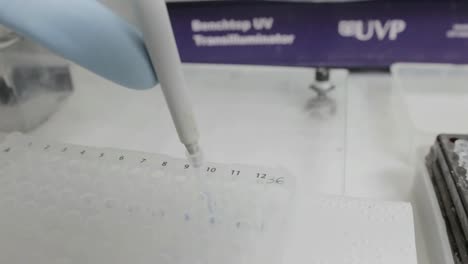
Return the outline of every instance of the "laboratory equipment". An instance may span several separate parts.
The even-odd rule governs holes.
[[[320,115],[330,106],[315,105],[310,108],[309,101],[315,98],[315,94],[307,88],[313,79],[314,70],[307,68],[184,64],[182,68],[197,107],[197,119],[204,137],[203,146],[206,161],[248,164],[258,166],[279,166],[288,169],[294,176],[304,175],[304,192],[321,191],[326,193],[342,195],[346,184],[344,176],[345,135],[346,115],[346,100],[348,73],[342,69],[332,69],[330,78],[337,87],[326,96],[335,109],[334,114]],[[55,138],[60,141],[83,145],[106,147],[118,147],[124,149],[161,153],[182,158],[184,154],[180,149],[180,144],[174,131],[169,112],[164,102],[164,94],[159,88],[137,92],[127,89],[119,89],[112,83],[75,65],[71,67],[77,89],[62,108],[45,124],[31,133],[33,136]],[[324,166],[324,160],[334,165]]]
[[[416,259],[411,206],[407,203],[374,201],[363,199],[315,194],[295,204],[295,178],[284,170],[241,165],[208,163],[196,171],[184,160],[161,155],[58,143],[54,141],[15,134],[6,137],[0,145],[0,208],[3,213],[0,223],[0,232],[7,235],[0,236],[0,261],[13,264],[29,262],[42,263],[70,262],[103,263],[286,263],[304,261],[334,263],[393,263],[416,264]],[[297,217],[304,212],[313,212],[307,217]]]
[[[466,84],[468,80],[468,69],[467,65],[445,64],[398,63],[391,66],[392,78],[392,114],[394,121],[395,135],[403,160],[415,163],[415,159],[421,159],[420,153],[428,152],[436,136],[441,133],[462,134],[468,132],[468,123],[460,121],[457,117],[461,113],[468,111],[468,88]]]
[[[331,71],[331,78],[338,87],[326,96],[335,99],[339,107],[335,115],[325,119],[317,119],[304,109],[307,102],[313,95],[307,87],[311,80],[311,70],[306,68],[238,66],[226,65],[184,65],[186,76],[194,92],[194,101],[199,103],[201,128],[211,128],[204,131],[207,160],[218,161],[227,164],[249,164],[249,168],[276,166],[288,169],[297,181],[293,200],[289,204],[292,213],[288,215],[287,233],[278,250],[285,252],[282,263],[324,262],[333,264],[353,261],[360,263],[415,263],[414,237],[411,207],[406,202],[386,202],[319,194],[324,193],[342,195],[345,182],[343,171],[344,124],[346,93],[347,71],[335,69]],[[77,78],[79,87],[61,111],[49,122],[33,133],[34,135],[85,145],[104,147],[108,146],[169,154],[176,157],[183,157],[177,141],[167,139],[176,138],[164,105],[164,98],[161,90],[151,90],[135,93],[127,89],[115,89],[112,84],[78,67],[73,67],[73,73]],[[155,122],[147,123],[146,113],[156,109]],[[91,95],[95,96],[86,109],[81,108],[83,102]],[[101,97],[110,100],[106,109],[102,109]],[[222,170],[216,170],[214,176],[219,177]],[[166,176],[176,175],[169,169]],[[371,244],[382,247],[367,247]],[[99,127],[95,131],[89,127]],[[224,109],[219,112],[212,109]],[[331,246],[325,251],[325,245]]]
[[[468,236],[468,216],[467,212],[468,204],[468,190],[467,171],[468,165],[467,161],[468,147],[468,136],[464,135],[439,135],[436,141],[427,157],[426,166],[432,181],[435,192],[437,196],[441,212],[444,219],[446,232],[452,253],[454,263],[468,263],[468,249],[466,245],[466,241]]]
[[[200,166],[203,161],[202,154],[198,143],[199,135],[188,92],[185,86],[184,76],[182,71],[180,57],[172,30],[171,22],[167,10],[165,1],[159,0],[139,0],[137,6],[143,36],[154,66],[158,74],[162,89],[173,120],[181,142],[185,145],[188,156],[194,166]]]
[[[324,97],[328,93],[335,88],[334,84],[330,82],[330,70],[327,68],[322,67],[318,67],[315,72],[315,81],[311,86],[310,84],[310,88],[316,92],[318,97]]]
[[[227,157],[236,157],[233,159],[247,159],[252,158],[248,161],[254,163],[261,161],[262,163],[279,164],[288,164],[291,169],[296,171],[296,175],[303,176],[300,186],[301,190],[300,197],[301,201],[298,205],[299,210],[297,210],[291,215],[295,222],[293,226],[295,230],[295,234],[307,234],[295,239],[292,243],[285,245],[289,250],[286,260],[297,260],[295,261],[286,261],[286,263],[293,262],[299,263],[305,260],[310,260],[318,262],[341,263],[350,260],[357,263],[367,262],[374,263],[378,262],[389,263],[415,263],[414,247],[412,233],[412,224],[411,209],[406,203],[383,203],[355,200],[348,198],[324,198],[312,197],[311,190],[320,186],[324,189],[340,192],[345,192],[345,186],[341,171],[342,166],[340,158],[343,154],[341,133],[344,131],[340,129],[343,119],[341,104],[337,111],[333,112],[325,118],[320,120],[315,118],[315,113],[311,113],[310,105],[307,105],[306,102],[310,95],[310,91],[304,89],[306,85],[298,85],[295,79],[290,76],[282,82],[271,81],[269,78],[264,78],[271,76],[271,70],[265,71],[260,70],[260,75],[265,76],[261,79],[258,75],[252,78],[258,78],[260,89],[250,89],[251,87],[245,87],[239,86],[240,81],[239,74],[228,74],[227,79],[230,81],[226,83],[226,78],[220,78],[214,81],[215,82],[222,80],[218,87],[230,86],[235,88],[229,93],[222,95],[223,99],[227,97],[230,100],[217,100],[207,101],[218,106],[218,108],[209,107],[207,110],[211,112],[206,115],[206,121],[213,122],[209,117],[221,118],[225,118],[225,123],[215,123],[216,128],[220,130],[211,129],[219,138],[212,138],[212,148],[216,151],[215,155],[210,151],[213,156],[218,159],[224,159]],[[280,254],[283,250],[280,246],[275,244],[274,247],[267,247],[276,240],[272,239],[268,235],[268,240],[262,235],[256,233],[250,237],[255,241],[268,241],[264,243],[250,242],[248,239],[246,245],[255,245],[255,248],[263,247],[254,258],[255,263],[263,263],[264,260],[271,264],[281,260]],[[181,237],[176,234],[173,240],[171,235],[163,236],[162,246],[163,250],[153,250],[150,260],[152,261],[156,260],[160,262],[181,262],[179,252],[186,252],[183,250],[190,247],[183,243],[174,248],[169,244]],[[143,234],[147,233],[139,231],[137,236],[130,229],[128,238],[129,237],[134,239],[126,239],[118,240],[119,243],[124,243],[123,249],[120,256],[125,262],[136,256],[141,259],[146,259],[145,248],[139,248],[135,249],[135,240],[154,242]],[[216,243],[214,247],[207,246],[198,239],[195,243],[204,245],[200,252],[208,255],[208,257],[199,257],[224,263],[232,260],[230,252],[231,247],[222,243]],[[75,159],[72,163],[76,163],[76,167],[71,166],[74,170],[70,173],[62,173],[75,180],[83,179],[86,183],[71,184],[74,186],[86,186],[87,178],[86,164],[81,163]],[[320,155],[328,158],[334,162],[333,166],[325,166],[310,155],[310,151],[321,149]],[[90,220],[86,218],[84,226],[90,226],[93,234],[108,231],[103,225],[96,224],[95,217]],[[89,254],[79,254],[91,250],[86,246],[78,246],[79,253],[74,252],[66,246],[66,252],[70,252],[74,255],[72,258],[82,259],[91,256],[98,256]],[[226,210],[232,207],[236,208],[240,207],[239,211],[250,208],[245,206],[242,200],[237,204],[237,198],[243,195],[236,190],[233,196],[235,201],[234,205],[222,206],[222,211]],[[131,198],[134,193],[140,194],[135,189],[127,190],[127,188],[134,188],[138,183],[132,184],[135,178],[132,176],[132,180],[129,184],[118,186],[131,194],[122,194]],[[239,101],[243,102],[246,107],[240,110],[249,115],[256,115],[256,118],[247,118],[242,114],[242,121],[234,123],[235,117],[239,115]],[[156,139],[154,132],[150,137],[145,139],[147,145],[154,142],[167,141],[165,134],[158,130],[160,138]],[[57,225],[70,225],[74,219],[81,221],[80,217],[72,217],[78,214],[72,212],[70,216]],[[82,236],[76,236],[76,241],[74,245],[95,245],[95,242],[87,243],[88,241]],[[122,177],[122,171],[127,171],[118,166],[115,172],[98,174],[105,176],[102,178],[108,178],[110,173],[118,176],[117,178]],[[113,115],[117,116],[127,124],[138,118],[132,113],[125,117],[119,116],[114,113]],[[133,134],[123,140],[135,142],[141,140],[141,135],[146,132],[138,131],[142,134]],[[55,229],[48,222],[39,227],[35,226],[29,230],[38,230],[43,233],[43,227],[47,230]],[[61,245],[64,243],[59,239],[51,239],[54,246],[47,248],[46,252],[57,252],[50,248],[56,249],[57,245]],[[68,139],[77,140],[79,132],[66,133],[62,131],[55,133],[63,133]],[[184,230],[180,222],[175,221],[171,221],[169,230],[180,229]],[[202,94],[209,99],[214,99],[227,90],[219,89],[208,96]],[[167,177],[175,181],[185,177],[178,177],[179,173],[168,170],[166,176],[174,176],[172,177]],[[274,179],[268,179],[266,175],[256,173],[254,175],[255,182],[259,178],[260,180],[275,181]],[[336,94],[330,93],[330,98],[335,98],[342,99],[343,89],[337,90]],[[184,213],[182,217],[177,219],[184,223],[193,219],[191,214],[187,215]],[[114,161],[122,162],[127,159],[127,155],[123,155],[119,153],[115,156]],[[236,253],[236,256],[246,256],[247,263],[250,263],[249,252],[241,251],[245,248],[242,248],[235,253],[242,252],[246,255]],[[40,151],[50,151],[53,144],[40,144]],[[338,134],[338,140],[334,141],[324,140],[324,138],[330,138],[330,131]],[[52,199],[48,199],[48,195],[41,195],[41,204],[48,205]],[[270,254],[265,258],[261,257],[264,247],[272,251],[276,254]],[[96,199],[86,196],[81,199],[85,206]],[[34,255],[35,259],[41,259],[48,258],[35,253],[38,251],[32,251],[27,253]],[[324,172],[319,175],[313,171],[317,167],[326,167]],[[87,155],[88,150],[80,149],[78,152],[73,152],[77,155]],[[212,257],[207,250],[212,248],[220,249],[213,254],[219,254]],[[116,129],[111,133],[107,133],[105,141],[117,134]],[[93,135],[89,140],[94,140],[99,142],[99,144],[103,144],[102,139]],[[65,262],[70,261],[70,257],[63,256],[56,261]],[[83,224],[77,224],[78,230],[85,234],[87,230],[83,228]],[[28,187],[26,188],[17,188],[17,193],[20,197],[23,190],[27,190],[32,188]],[[127,211],[131,213],[136,211],[139,212],[139,208],[127,207]],[[213,187],[215,195],[218,192],[216,187],[225,185],[225,181]],[[27,155],[31,157],[34,163],[37,160],[43,160],[35,155]],[[12,153],[13,148],[8,147],[3,149],[6,153]],[[47,185],[41,193],[48,193],[51,187]],[[19,237],[25,234],[33,234],[36,232],[18,232]],[[270,218],[273,220],[282,220],[284,216],[277,216]],[[169,252],[175,252],[175,254],[165,254],[164,248],[170,248]],[[105,242],[102,248],[107,249],[113,247]],[[310,256],[312,246],[317,248],[313,256]],[[308,159],[298,157],[300,153],[305,153]],[[252,76],[251,68],[247,68],[247,76]],[[17,247],[7,247],[7,249],[13,248],[12,254],[18,251]],[[177,194],[182,194],[182,198],[186,189],[182,188]],[[228,139],[240,139],[244,145],[239,144],[236,140],[225,140]],[[222,238],[235,236],[236,233],[230,233]],[[213,109],[225,109],[218,113],[214,113]],[[40,212],[39,215],[46,215],[47,219],[49,209],[44,213]],[[208,224],[217,223],[216,219],[213,221],[209,218]],[[208,166],[204,169],[211,173],[212,167]],[[117,226],[122,227],[127,228],[129,226],[125,223]],[[252,151],[246,151],[245,145],[247,144]],[[193,191],[195,185],[191,185],[188,191]],[[148,243],[141,243],[147,246],[154,246],[154,244]],[[68,153],[68,148],[64,147],[60,149]],[[21,206],[18,211],[11,210],[21,215]],[[101,133],[106,129],[97,130],[96,134]],[[8,166],[15,163],[8,159]],[[243,130],[247,127],[253,127],[253,130]],[[299,135],[299,137],[287,138],[291,135]],[[316,211],[324,216],[316,217]],[[126,132],[128,126],[119,130]],[[368,245],[379,245],[383,245],[379,247],[371,247]],[[219,128],[223,126],[228,129],[223,131]],[[57,162],[57,167],[62,166],[62,162]],[[197,256],[198,253],[190,254],[186,256]],[[294,90],[296,87],[302,87],[300,91]],[[23,160],[20,164],[31,164]],[[219,179],[218,175],[213,175],[215,180]],[[24,142],[23,147],[25,145],[29,146],[29,142]],[[281,207],[278,213],[285,212]],[[179,203],[184,205],[186,200],[182,199],[183,201]],[[135,126],[140,130],[144,126]],[[339,172],[336,174],[330,172],[331,170]],[[145,176],[141,172],[137,172],[136,174]],[[132,199],[121,199],[125,201],[132,201]],[[179,208],[176,206],[171,204],[171,208]],[[259,210],[262,214],[268,210]],[[269,83],[274,84],[265,89]],[[234,256],[233,261],[240,260]],[[78,123],[77,126],[82,126],[84,123]],[[276,182],[281,185],[282,179]],[[273,195],[282,198],[284,195]],[[345,242],[338,245],[337,241]],[[307,74],[310,75],[310,70],[307,69]],[[274,151],[268,151],[270,146]],[[28,195],[30,192],[25,191],[24,194]],[[270,197],[265,197],[265,200],[270,200]],[[31,147],[37,145],[32,142]],[[336,218],[336,222],[329,221]],[[363,230],[370,230],[370,232],[363,232]],[[244,97],[247,92],[250,96]],[[144,108],[137,107],[138,111]],[[253,146],[260,145],[259,149]],[[170,199],[176,200],[172,195]],[[11,222],[16,223],[12,217]],[[350,220],[345,222],[342,221],[343,219]],[[96,212],[91,210],[91,215]],[[332,232],[327,232],[329,227]],[[229,98],[228,96],[233,94],[235,95]],[[73,177],[73,175],[79,175],[79,177]],[[112,185],[107,187],[114,189]],[[244,195],[247,197],[253,197],[250,195]],[[142,220],[134,220],[138,223]],[[29,170],[27,175],[32,174]],[[143,102],[139,101],[136,103],[140,104]],[[183,163],[185,170],[185,165],[191,165]],[[113,208],[111,200],[110,207]],[[340,239],[345,236],[347,239]],[[339,251],[341,254],[334,254]],[[124,101],[128,103],[128,98]],[[22,185],[20,180],[18,185]],[[101,254],[99,257],[105,258]],[[64,199],[66,202],[71,200]],[[189,261],[194,262],[193,258]],[[87,126],[86,129],[93,126]],[[218,169],[212,172],[216,173]],[[255,259],[258,255],[258,261]],[[12,208],[7,205],[8,209]],[[123,108],[121,104],[119,108]],[[13,173],[5,175],[13,175]],[[92,177],[89,181],[93,181]],[[221,188],[221,192],[225,189]],[[189,204],[193,204],[192,200]],[[13,206],[17,204],[13,202]],[[288,208],[287,204],[284,208]],[[54,211],[53,207],[50,211]],[[237,229],[237,221],[235,226]],[[274,261],[270,261],[269,257]],[[51,184],[53,189],[54,184]],[[44,173],[48,175],[51,173]],[[81,189],[88,189],[84,187]],[[158,246],[162,244],[155,244]],[[51,182],[55,180],[45,182]]]
[[[458,1],[455,6],[452,1],[430,1],[423,4],[419,1],[393,2],[346,0],[288,1],[193,1],[169,0],[169,8],[175,27],[176,36],[183,61],[194,63],[265,65],[286,65],[303,67],[314,66],[366,69],[386,69],[393,63],[402,61],[450,63],[468,63],[468,57],[465,52],[466,24],[458,18],[463,17],[468,6],[465,2]],[[423,40],[435,45],[422,49],[417,43]],[[119,3],[123,0],[102,0],[108,2]],[[431,19],[434,13],[438,14],[438,20]]]
[[[393,126],[400,159],[413,167],[415,176],[411,196],[415,211],[415,220],[417,228],[418,252],[421,261],[426,263],[455,263],[454,256],[451,245],[455,238],[449,234],[444,218],[453,212],[446,209],[448,204],[453,203],[456,198],[447,196],[444,203],[441,193],[448,194],[449,182],[448,174],[442,170],[441,165],[434,165],[453,163],[454,147],[452,142],[444,144],[438,139],[434,144],[434,140],[439,134],[450,135],[463,135],[468,129],[466,122],[460,121],[460,113],[467,112],[468,92],[466,84],[468,73],[466,65],[442,64],[399,63],[392,66],[392,114],[395,122]],[[448,155],[443,160],[437,152],[431,151],[429,170],[424,160],[431,148],[436,149],[436,146]],[[434,186],[434,179],[438,179],[435,190]],[[464,215],[457,213],[457,217]],[[459,164],[453,164],[454,168]],[[438,205],[443,202],[443,206]]]
[[[44,122],[61,106],[63,102],[72,92],[74,87],[70,71],[68,62],[54,55],[33,43],[22,38],[10,31],[0,25],[0,131],[6,132],[17,131],[27,132],[35,128]]]
[[[290,220],[291,204],[295,185],[293,177],[283,170],[235,165],[208,163],[196,170],[184,160],[161,155],[56,143],[57,142],[13,134],[8,136],[0,145],[0,235],[0,262],[14,264],[35,262],[39,264],[64,262],[83,263],[281,263],[286,223]]]

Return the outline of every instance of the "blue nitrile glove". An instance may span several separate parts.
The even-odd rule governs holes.
[[[135,89],[145,89],[153,87],[158,83],[141,34],[138,30],[115,14],[96,0],[0,0],[0,23],[21,35],[78,64],[105,78],[127,87]]]

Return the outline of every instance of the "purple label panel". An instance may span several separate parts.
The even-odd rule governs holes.
[[[309,3],[249,2],[217,1],[206,2],[170,3],[169,9],[179,49],[183,62],[274,65],[355,67],[386,67],[395,62],[421,62],[468,63],[468,3],[460,2],[451,3],[447,2],[363,2],[341,3]]]

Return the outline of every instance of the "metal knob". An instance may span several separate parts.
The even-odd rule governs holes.
[[[316,92],[318,97],[322,97],[327,95],[326,94],[333,90],[335,87],[330,81],[330,72],[328,68],[322,67],[320,67],[316,69],[315,76],[315,83],[314,83],[309,87]]]

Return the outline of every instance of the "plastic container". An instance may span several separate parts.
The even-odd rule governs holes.
[[[393,87],[392,96],[392,101],[395,124],[401,146],[402,157],[414,168],[412,186],[410,197],[414,212],[417,248],[419,263],[440,264],[453,264],[454,262],[444,221],[431,180],[424,163],[425,159],[438,134],[444,133],[463,134],[468,133],[468,123],[463,116],[468,110],[468,66],[460,65],[402,63],[391,66]]]
[[[468,122],[464,121],[462,115],[468,112],[468,66],[460,65],[438,64],[398,63],[391,67],[393,87],[393,110],[395,121],[400,139],[404,159],[413,161],[420,148],[426,148],[432,144],[437,134],[444,133],[468,133]]]
[[[428,153],[425,151],[419,151],[419,162],[416,164],[415,171],[410,199],[413,209],[418,259],[418,263],[433,264],[454,264],[454,260],[452,254],[445,225],[435,192],[429,175],[424,164],[424,156]]]
[[[347,71],[334,68],[329,79],[336,87],[324,97],[319,97],[309,86],[314,83],[315,70],[306,68],[185,64],[184,69],[185,77],[193,102],[200,133],[205,160],[224,163],[239,163],[258,166],[287,168],[292,175],[301,176],[298,195],[316,190],[329,194],[343,194],[345,185],[344,170],[346,127]],[[51,137],[57,140],[84,145],[107,146],[163,153],[177,157],[185,157],[183,148],[176,135],[162,92],[159,88],[138,92],[119,86],[75,65],[71,68],[76,89],[53,118],[30,134],[41,137]]]
[[[26,132],[35,128],[46,120],[57,110],[61,103],[73,90],[73,86],[68,62],[52,54],[46,50],[18,36],[0,25],[0,131],[6,132],[19,131]]]

